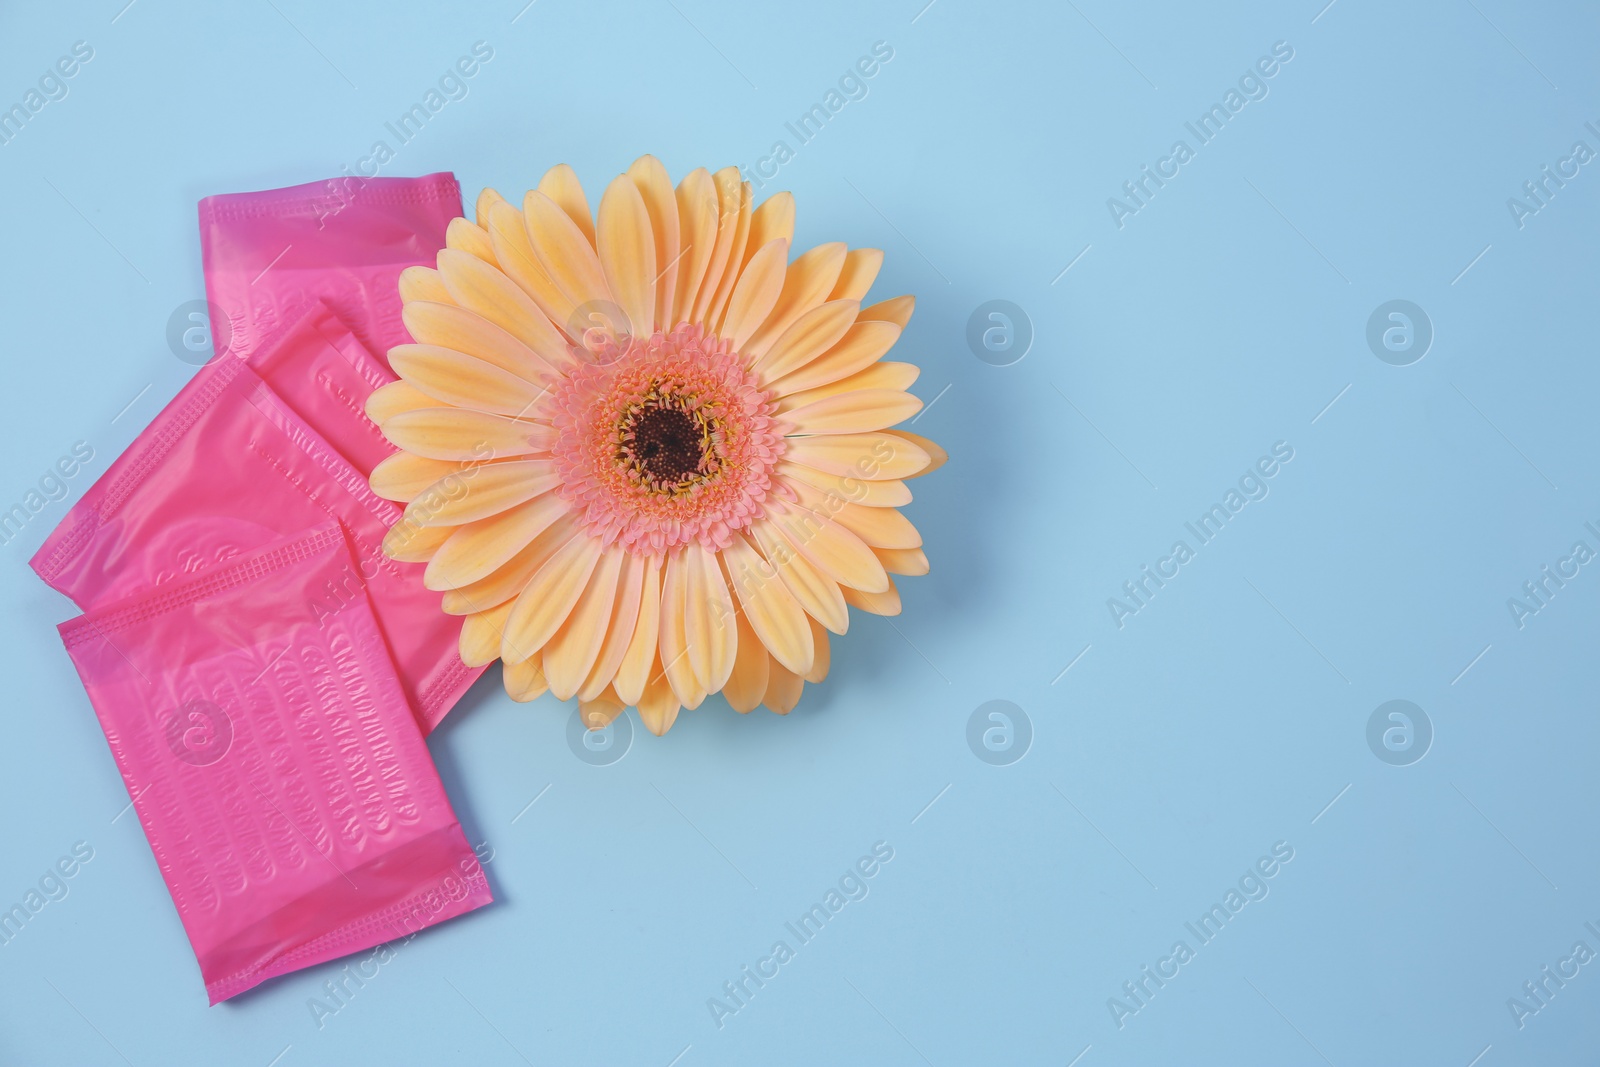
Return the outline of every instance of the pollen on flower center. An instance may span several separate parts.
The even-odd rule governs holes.
[[[715,551],[727,547],[733,534],[759,519],[785,446],[772,395],[760,385],[747,360],[726,340],[688,323],[647,338],[625,337],[606,351],[602,360],[582,360],[552,391],[553,460],[562,479],[560,490],[592,534],[606,542],[619,541],[631,551],[653,554],[693,542]]]
[[[655,487],[662,491],[680,490],[696,480],[695,475],[709,473],[716,465],[716,458],[709,448],[712,428],[704,419],[698,419],[679,406],[644,406],[627,414],[622,429],[618,460],[639,469]]]

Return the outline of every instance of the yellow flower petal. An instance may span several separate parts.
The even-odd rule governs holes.
[[[600,263],[610,291],[629,321],[627,331],[634,336],[647,337],[653,332],[655,308],[655,279],[658,269],[655,256],[655,241],[646,204],[636,185],[627,175],[620,175],[608,185],[600,203],[596,242]]]
[[[687,582],[683,557],[684,548],[668,554],[664,566],[658,643],[660,663],[676,697],[685,707],[692,709],[698,706],[707,694],[697,677],[690,662],[686,624]]]
[[[538,261],[563,293],[577,306],[613,299],[596,252],[589,239],[558,204],[539,191],[530,191],[525,197],[523,211],[526,229]]]
[[[508,694],[513,700],[526,703],[535,699],[547,690],[547,685],[539,658],[535,656],[516,662],[506,661],[503,666],[503,684]]]
[[[869,546],[853,533],[834,521],[826,512],[814,512],[797,505],[782,504],[771,509],[774,524],[796,550],[819,570],[843,587],[879,591],[888,587],[889,578]]]
[[[389,351],[389,361],[395,372],[422,391],[452,405],[505,415],[520,416],[528,414],[548,390],[477,357],[432,345],[409,344],[397,346]]]
[[[594,665],[578,694],[580,701],[594,699],[611,688],[638,624],[648,557],[625,552],[611,615],[607,625],[605,639]]]
[[[737,615],[738,636],[734,667],[722,691],[730,706],[740,713],[748,713],[760,704],[765,693],[769,675],[770,656],[741,610]]]
[[[496,204],[502,204],[506,203],[505,199],[495,190],[489,187],[484,187],[477,198],[475,204],[475,220],[478,226],[487,231],[489,226],[489,218],[492,207]]]
[[[454,528],[450,537],[432,557],[423,577],[424,587],[440,591],[464,590],[470,604],[474,585],[492,576],[535,544],[537,538],[570,512],[570,505],[556,494],[547,494],[496,515]],[[513,595],[508,593],[499,599],[489,600],[482,609],[499,603]]]
[[[798,317],[792,324],[755,363],[755,369],[764,386],[808,364],[838,343],[852,327],[859,307],[855,300],[840,300],[823,303]]]
[[[810,669],[814,653],[811,635],[804,611],[774,569],[740,533],[734,533],[730,543],[723,553],[731,582],[753,630],[777,661],[798,674]]]
[[[447,614],[464,615],[494,607],[516,598],[543,564],[561,547],[574,537],[577,530],[576,517],[569,511],[558,518],[503,564],[486,576],[468,584],[446,590],[442,598],[442,608]],[[539,650],[528,650],[529,655]],[[519,653],[515,658],[526,658]]]
[[[581,721],[591,730],[603,729],[625,710],[625,706],[616,696],[615,692],[609,688],[601,694],[591,698],[580,698],[579,708]]]
[[[915,395],[894,390],[868,389],[829,396],[787,412],[783,418],[804,434],[851,434],[885,429],[907,419],[921,409],[923,403]]]
[[[418,494],[432,486],[448,475],[461,472],[465,466],[462,462],[428,459],[402,450],[382,460],[373,470],[369,478],[369,483],[374,493],[385,499],[398,502],[409,502]]]
[[[453,531],[448,528],[425,528],[401,520],[387,532],[382,543],[382,549],[386,556],[401,562],[416,563],[427,563],[445,542]]]
[[[606,636],[606,624],[613,608],[617,583],[621,572],[624,550],[617,544],[603,550],[600,559],[568,618],[543,648],[544,670],[550,690],[558,699],[567,700],[577,693],[593,666]]]
[[[874,553],[889,573],[910,576],[920,576],[929,573],[929,562],[922,548],[902,549],[875,548]]]
[[[912,364],[897,362],[877,362],[857,372],[831,382],[781,396],[776,406],[778,413],[782,414],[830,396],[867,389],[907,390],[919,378],[920,368]],[[784,387],[784,383],[778,383],[774,388],[781,391]],[[802,368],[802,375],[811,369]],[[820,360],[810,366],[816,367]]]
[[[470,667],[484,666],[500,657],[504,625],[514,602],[508,602],[485,611],[468,615],[464,620],[459,640],[459,652],[464,663]]]
[[[783,477],[800,480],[828,494],[833,494],[841,500],[877,507],[898,507],[909,503],[913,499],[909,489],[902,480],[871,480],[832,474],[785,460],[777,465],[776,472]]]
[[[886,300],[863,309],[859,316],[862,321],[884,321],[893,323],[903,330],[909,322],[915,307],[915,296],[905,295]]]
[[[786,715],[797,705],[803,692],[804,680],[802,675],[790,671],[781,663],[775,660],[771,663],[767,689],[762,701],[763,705],[775,713]]]
[[[589,207],[580,182],[573,168],[567,164],[558,164],[547,171],[537,187],[539,191],[559,205],[592,246],[595,242],[595,230]]]
[[[564,350],[559,333],[533,299],[515,282],[502,271],[464,253],[445,248],[438,253],[439,275],[450,295],[448,300],[474,312],[507,332],[554,365],[558,365],[559,353]],[[491,209],[491,226],[499,211]]]
[[[846,601],[852,606],[871,613],[884,616],[898,615],[901,610],[901,600],[897,589],[891,579],[888,589],[882,592],[872,593],[846,587],[843,591]]]
[[[714,325],[711,313],[720,285],[731,266],[730,261],[736,238],[742,229],[747,240],[749,196],[740,182],[738,168],[726,167],[712,175],[717,204],[716,232],[711,253],[688,319],[709,326]]]
[[[838,584],[808,561],[770,519],[762,519],[751,525],[750,532],[761,552],[777,571],[785,585],[807,614],[837,633],[844,634],[848,627],[848,611]]]
[[[771,387],[781,396],[821,386],[852,375],[871,366],[890,350],[901,335],[900,328],[891,323],[872,321],[856,321],[848,327],[836,344],[806,361],[797,362],[781,375],[775,375]]]
[[[436,406],[441,402],[404,381],[394,381],[379,387],[370,394],[365,404],[365,412],[370,420],[380,426],[390,418],[401,412]]]
[[[561,480],[550,460],[510,460],[449,472],[411,501],[404,514],[408,520],[426,526],[457,526],[492,517],[549,492],[560,484]]]
[[[719,210],[726,214],[731,209],[733,213],[734,228],[714,293],[701,320],[708,329],[715,330],[720,326],[733,290],[737,282],[748,238],[752,196],[750,183],[738,181],[739,173],[737,167],[729,167],[717,174],[719,190]],[[725,201],[721,194],[725,185],[727,197]],[[712,267],[717,265],[717,257],[714,252]],[[707,278],[711,277],[711,267],[708,267]]]
[[[684,547],[681,558],[684,582],[685,612],[684,626],[689,663],[702,688],[709,693],[718,692],[726,683],[735,662],[737,635],[733,598],[716,555],[699,544],[693,543]]]
[[[836,522],[853,533],[865,543],[874,548],[909,549],[919,548],[923,542],[920,533],[910,521],[895,508],[872,507],[845,502],[833,515]]]
[[[718,229],[718,198],[715,184],[710,174],[703,168],[698,168],[682,178],[675,192],[680,222],[680,250],[683,254],[678,263],[678,281],[674,299],[673,324],[691,320],[692,312],[715,247]]]
[[[504,642],[505,655],[513,656],[542,649],[572,612],[600,558],[603,545],[596,539],[581,532],[555,552],[534,575],[521,593],[508,621]]]
[[[900,479],[913,476],[926,468],[931,461],[928,453],[902,433],[885,431],[880,433],[824,435],[785,438],[785,459],[837,475],[871,479]]]
[[[771,242],[781,238],[792,246],[795,220],[795,202],[791,193],[783,191],[771,196],[752,212],[746,248],[745,261],[746,266],[756,252]]]
[[[539,349],[547,360],[558,366],[568,361],[565,331],[577,307],[576,303],[561,290],[537,256],[531,243],[523,213],[508,203],[491,207],[489,231],[502,270],[533,302],[543,314],[554,336],[546,338],[547,342],[561,351]]]
[[[917,548],[922,544],[921,537],[912,524],[895,508],[872,507],[852,502],[840,495],[821,491],[804,482],[795,482],[790,485],[799,498],[799,505],[815,513],[825,514],[870,546],[877,548]]]
[[[626,173],[636,186],[646,206],[654,242],[654,251],[658,274],[655,279],[654,326],[666,331],[677,324],[671,320],[676,292],[680,245],[678,212],[675,194],[666,169],[656,157],[646,154],[634,162]]]
[[[415,411],[419,408],[437,408],[439,402],[408,382],[388,382],[366,397],[366,417],[380,426],[404,411]]]
[[[453,407],[432,407],[403,412],[386,420],[381,427],[385,437],[398,447],[418,456],[437,460],[478,461],[548,452],[553,433],[548,425]]]
[[[402,301],[421,300],[444,302],[453,302],[437,271],[423,266],[411,266],[402,271],[398,280],[398,291]]]
[[[678,715],[680,703],[656,658],[656,673],[639,700],[637,706],[641,722],[653,735],[662,736],[674,723]]]
[[[883,432],[892,438],[902,440],[912,447],[921,451],[930,458],[927,464],[909,477],[921,476],[932,472],[943,466],[948,458],[948,453],[933,441],[909,431],[891,429]]]
[[[446,242],[447,247],[470,254],[492,266],[498,266],[494,250],[486,230],[462,217],[458,217],[451,220],[447,227]]]
[[[770,242],[750,258],[731,296],[721,334],[730,340],[736,350],[742,350],[742,346],[769,315],[781,291],[787,265],[788,241],[782,237]]]
[[[402,318],[407,330],[416,342],[446,348],[479,358],[528,381],[541,384],[555,375],[560,363],[553,364],[506,331],[479,315],[454,304],[414,301],[403,306]]]
[[[617,670],[614,685],[620,698],[630,705],[638,705],[649,682],[658,644],[660,611],[661,573],[660,557],[650,555],[646,560],[645,574],[642,582],[638,618],[622,662]]]
[[[826,679],[831,663],[830,644],[827,631],[813,618],[811,621],[816,651],[812,668],[804,677],[805,681],[818,685]]]
[[[884,256],[882,250],[866,248],[852,250],[848,253],[839,278],[828,300],[846,299],[860,301],[870,289],[880,270]]]
[[[773,311],[742,350],[754,359],[762,356],[801,315],[824,302],[836,283],[843,266],[847,251],[845,243],[835,242],[817,246],[798,257],[788,266],[783,287]]]

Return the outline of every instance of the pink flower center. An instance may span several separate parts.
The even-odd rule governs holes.
[[[729,342],[682,323],[669,334],[658,332],[647,339],[623,337],[590,351],[575,349],[581,363],[553,389],[554,459],[563,482],[560,490],[592,533],[607,542],[619,541],[631,551],[655,554],[694,541],[713,551],[727,547],[733,531],[743,529],[762,514],[762,505],[772,486],[772,470],[785,449],[771,398]]]

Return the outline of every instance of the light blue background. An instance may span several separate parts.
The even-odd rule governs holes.
[[[826,3],[772,7],[694,0],[335,5],[285,0],[238,5],[106,0],[92,4],[10,4],[0,15],[0,103],[9,104],[79,38],[96,56],[0,155],[6,416],[0,424],[0,502],[9,507],[80,438],[108,463],[193,372],[166,347],[168,314],[202,293],[195,204],[203,195],[315,181],[350,165],[478,39],[495,57],[383,173],[456,172],[470,201],[484,184],[519,193],[557,161],[575,165],[592,197],[640,152],[656,152],[673,172],[755,161],[878,40],[895,57],[761,192],[795,191],[801,245],[838,239],[887,251],[875,294],[917,293],[920,305],[896,355],[922,364],[920,431],[949,446],[950,465],[914,487],[933,574],[905,581],[902,618],[860,617],[794,715],[737,717],[716,698],[606,768],[573,757],[560,703],[512,704],[491,670],[429,743],[468,835],[491,846],[495,905],[419,935],[319,1029],[307,1002],[340,967],[303,971],[212,1009],[96,723],[53,626],[74,612],[25,562],[92,474],[0,550],[5,701],[0,902],[10,904],[79,839],[96,857],[0,954],[0,1061],[9,1064],[937,1064],[1559,1064],[1591,1062],[1600,1032],[1600,964],[1590,964],[1519,1031],[1505,1003],[1600,921],[1595,833],[1600,565],[1589,565],[1519,631],[1505,603],[1600,521],[1595,402],[1600,165],[1589,165],[1519,230],[1505,203],[1600,121],[1600,15],[1588,4],[1304,2],[1229,4]],[[1105,604],[1279,440],[1295,451],[1272,485],[1120,630]],[[1120,1030],[1106,1005],[1278,840],[1295,851],[1269,888]],[[854,902],[720,1030],[706,1005],[878,840],[895,854]],[[1121,230],[1105,205],[1279,40],[1295,58]],[[980,763],[965,743],[967,717],[989,699],[1014,700],[1033,722],[1032,750],[1010,767]],[[1437,734],[1421,763],[1387,766],[1364,740],[1371,711],[1395,697],[1420,704]],[[1367,316],[1395,297],[1422,305],[1436,333],[1425,359],[1395,368],[1367,349]],[[1036,336],[1020,363],[994,368],[968,350],[967,317],[995,297],[1025,308]]]

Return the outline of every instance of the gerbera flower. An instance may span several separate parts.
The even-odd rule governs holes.
[[[922,407],[908,391],[919,368],[882,360],[911,317],[911,296],[860,307],[883,261],[881,251],[825,243],[790,261],[795,204],[785,192],[756,207],[736,168],[693,171],[674,190],[660,161],[645,155],[608,186],[594,219],[572,168],[558,165],[516,207],[489,189],[478,198],[475,223],[456,218],[434,270],[415,266],[400,277],[404,322],[416,342],[388,353],[399,380],[374,392],[366,411],[399,450],[370,476],[375,492],[409,505],[383,546],[394,559],[427,563],[423,583],[444,593],[443,610],[464,616],[460,653],[470,666],[504,659],[504,686],[516,700],[578,696],[586,723],[600,727],[629,705],[657,735],[714,692],[744,713],[760,704],[784,714],[829,670],[829,635],[846,633],[849,607],[889,616],[901,610],[892,575],[926,574],[920,535],[896,508],[912,499],[904,482],[943,463],[943,450],[918,435],[891,429]]]

